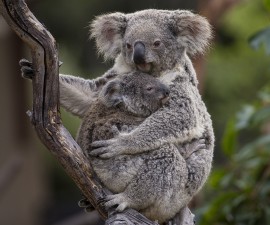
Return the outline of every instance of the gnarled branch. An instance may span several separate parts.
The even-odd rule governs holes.
[[[103,219],[108,219],[108,212],[101,204],[104,198],[109,192],[100,183],[93,173],[90,165],[87,159],[78,145],[74,140],[70,134],[62,124],[59,112],[59,82],[58,59],[58,54],[55,41],[53,37],[35,17],[28,8],[23,0],[0,0],[0,12],[10,26],[16,33],[31,49],[34,73],[33,84],[33,111],[28,113],[39,137],[43,143],[57,159],[82,192],[89,200],[93,206],[97,209]],[[132,225],[137,224],[153,225],[157,223],[151,221],[135,211],[130,209],[115,215],[112,214],[106,223],[111,225],[122,224]],[[180,216],[183,222],[175,222],[174,224],[192,225],[193,223],[186,223],[187,219],[192,218],[189,214],[184,213],[188,217]]]

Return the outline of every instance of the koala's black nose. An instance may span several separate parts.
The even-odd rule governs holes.
[[[164,86],[163,92],[166,98],[167,97],[168,97],[170,93],[170,92],[169,88],[165,87]]]
[[[134,46],[133,60],[135,64],[144,64],[145,62],[145,46],[141,41],[137,41]]]

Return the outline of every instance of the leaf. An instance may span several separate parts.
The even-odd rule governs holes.
[[[258,32],[248,39],[250,45],[253,49],[258,50],[261,45],[264,45],[267,55],[270,55],[270,27],[268,27]]]
[[[221,181],[226,174],[226,173],[225,169],[217,169],[213,171],[209,179],[209,184],[214,188],[218,188],[219,186]]]
[[[251,119],[252,123],[252,124],[256,125],[260,124],[266,120],[269,120],[270,122],[270,106],[266,107],[265,107],[259,110],[255,113],[254,114]]]
[[[236,118],[237,116],[236,128],[240,130],[241,129],[243,129],[249,127],[250,123],[250,120],[255,111],[255,107],[251,105],[246,105],[242,107],[241,111],[237,113]]]
[[[248,160],[250,158],[254,157],[258,154],[257,150],[260,148],[265,147],[270,145],[270,135],[265,135],[258,138],[254,141],[247,144],[242,148],[240,150],[235,156],[236,161],[238,161],[239,162]]]
[[[270,86],[268,85],[266,86],[260,91],[259,90],[258,96],[261,101],[266,104],[269,104],[270,102]]]
[[[228,121],[224,132],[222,143],[222,147],[223,151],[226,155],[227,156],[231,158],[234,152],[235,152],[236,146],[236,142],[237,132],[235,128],[235,121],[236,120],[232,119]]]

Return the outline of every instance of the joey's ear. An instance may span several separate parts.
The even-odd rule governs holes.
[[[170,29],[172,30],[173,34],[177,36],[177,40],[180,45],[186,48],[188,54],[193,55],[197,53],[203,53],[208,46],[209,46],[209,42],[212,36],[211,26],[207,20],[207,19],[201,16],[186,10],[177,10],[172,12],[170,16]]]
[[[110,13],[112,14],[107,14],[96,17],[96,18],[90,25],[91,30],[90,28],[91,35],[90,37],[95,39],[96,43],[99,53],[103,55],[105,59],[113,59],[120,53],[121,49],[123,36],[125,32],[127,22],[126,15],[122,13]]]
[[[109,82],[104,86],[99,94],[99,98],[105,106],[109,107],[113,107],[117,105],[123,101],[123,97],[121,91],[121,81],[117,79],[116,79]]]

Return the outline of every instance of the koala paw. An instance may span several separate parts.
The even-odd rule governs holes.
[[[112,127],[113,131],[116,136],[115,138],[108,140],[106,140],[96,141],[91,144],[92,149],[89,153],[90,156],[99,157],[105,159],[106,159],[120,155],[124,154],[129,152],[129,144],[128,140],[127,135],[122,135],[116,127]]]
[[[115,211],[120,212],[124,211],[128,206],[129,208],[129,204],[128,199],[123,193],[119,193],[121,194],[109,195],[107,196],[106,199],[105,207],[108,209],[114,206],[117,206],[115,210]]]
[[[85,208],[83,209],[87,212],[90,212],[94,210],[95,210],[95,209],[90,202],[85,196],[83,196],[83,200],[82,198],[78,203],[78,206],[82,208]]]
[[[89,153],[90,156],[98,157],[106,159],[122,154],[124,150],[123,145],[122,147],[120,143],[119,145],[118,137],[114,139],[107,140],[101,141],[96,141],[91,144],[92,149]]]
[[[195,145],[190,147],[195,149],[193,150],[195,151],[203,149],[206,149],[206,145],[205,140],[206,139],[202,138],[200,139],[192,145]]]
[[[34,75],[34,71],[32,67],[32,62],[29,61],[25,59],[21,59],[19,62],[19,64],[21,68],[22,77],[27,79],[31,79],[32,80]]]
[[[26,59],[21,59],[19,62],[19,64],[21,68],[21,73],[23,78],[30,79],[32,80],[34,76],[34,71],[33,67],[32,62],[31,62]],[[59,67],[64,63],[60,61],[59,61]]]

